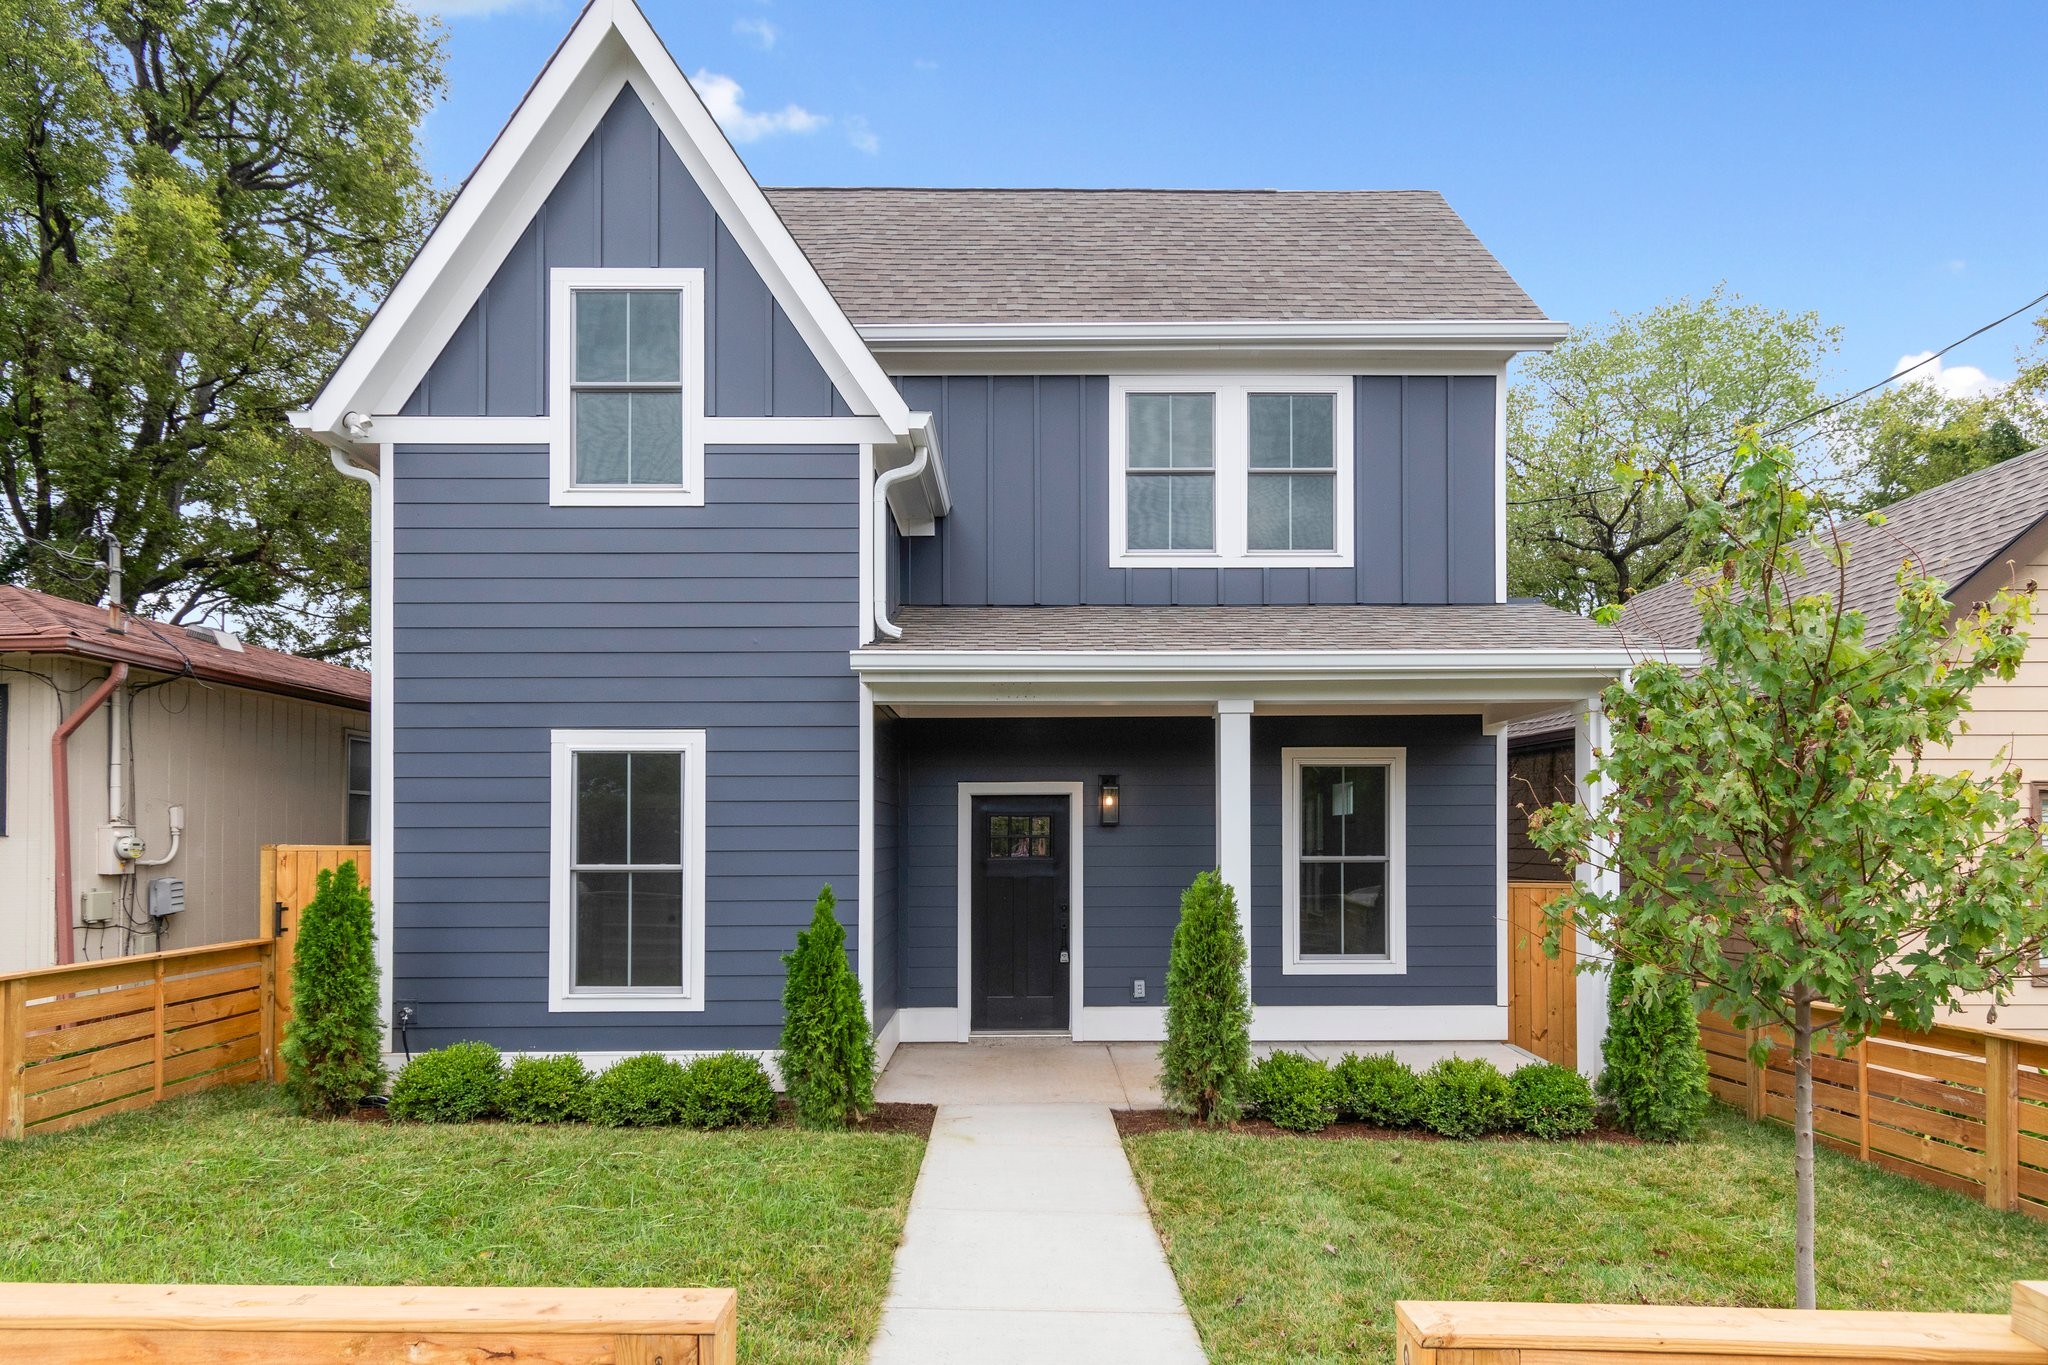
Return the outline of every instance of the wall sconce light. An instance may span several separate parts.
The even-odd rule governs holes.
[[[1120,821],[1120,794],[1119,777],[1115,774],[1105,774],[1100,777],[1099,816],[1099,826],[1106,828],[1116,827]]]

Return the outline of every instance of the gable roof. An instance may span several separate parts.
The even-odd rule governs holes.
[[[1436,191],[1377,191],[773,188],[766,194],[843,307],[861,327],[914,323],[1543,320],[1543,313]]]
[[[1874,527],[1853,523],[1844,531],[1851,550],[1843,596],[1844,605],[1865,615],[1867,639],[1881,642],[1897,625],[1896,576],[1901,563],[1909,557],[1949,587],[1951,599],[1966,607],[1958,595],[1980,575],[1994,576],[1977,595],[1984,596],[2006,581],[2000,573],[2008,559],[2015,559],[2014,572],[2022,572],[2032,553],[2018,543],[2038,528],[2048,529],[2048,446],[1901,500],[1883,509],[1885,525]],[[1670,648],[1689,648],[1696,643],[1700,622],[1690,581],[1672,581],[1637,596],[1624,609],[1622,627],[1629,634],[1647,636]],[[1834,591],[1832,567],[1822,565],[1801,580],[1815,591]]]
[[[186,628],[128,615],[126,632],[108,631],[106,609],[14,586],[0,586],[0,653],[58,654],[104,661],[122,661],[162,673],[185,676],[368,711],[371,697],[371,676],[364,671],[250,645],[233,650]]]
[[[393,289],[308,407],[292,415],[293,423],[339,448],[353,443],[347,417],[397,414],[621,90],[631,85],[730,233],[820,362],[853,413],[878,416],[907,444],[913,433],[908,408],[768,202],[705,106],[633,0],[591,0]]]
[[[1281,605],[1252,610],[1230,606],[1181,606],[945,607],[904,605],[895,614],[904,634],[899,640],[877,639],[865,651],[1184,652],[1206,655],[1253,651],[1334,651],[1441,652],[1518,650],[1619,652],[1622,638],[1613,629],[1540,603],[1512,602],[1457,605]]]

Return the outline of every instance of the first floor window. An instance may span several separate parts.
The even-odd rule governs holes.
[[[372,784],[371,779],[371,747],[369,735],[349,734],[346,740],[346,783],[345,844],[369,844],[371,840]]]
[[[701,963],[703,731],[633,732],[556,732],[554,767],[556,891],[553,975],[557,1008],[574,1008],[576,999],[599,1001],[608,1009],[635,998],[675,1007],[678,997],[701,1000]]]
[[[1399,750],[1289,750],[1283,761],[1287,769],[1286,890],[1287,969],[1297,971],[1397,970],[1401,962],[1405,881],[1404,757]]]

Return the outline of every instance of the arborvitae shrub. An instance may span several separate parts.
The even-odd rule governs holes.
[[[681,1120],[690,1126],[706,1129],[766,1125],[774,1116],[775,1094],[771,1078],[759,1060],[751,1056],[728,1052],[699,1058],[686,1067]]]
[[[1250,1068],[1250,1010],[1245,981],[1246,949],[1231,888],[1213,870],[1200,874],[1182,896],[1179,920],[1172,941],[1166,984],[1166,1039],[1160,1050],[1162,1094],[1168,1104],[1205,1122],[1225,1121],[1239,1113]]]
[[[1682,983],[1667,983],[1661,992],[1649,990],[1649,978],[1640,968],[1617,962],[1610,979],[1608,1028],[1602,1050],[1604,1066],[1598,1090],[1619,1128],[1645,1140],[1678,1141],[1696,1137],[1709,1108],[1708,1069],[1693,1002]]]
[[[514,1059],[507,1068],[498,1101],[502,1115],[509,1121],[534,1124],[583,1121],[588,1115],[588,1089],[591,1079],[582,1059],[572,1054],[548,1056],[524,1056]]]
[[[588,1089],[588,1106],[591,1122],[610,1127],[642,1127],[675,1124],[681,1119],[687,1087],[684,1066],[659,1054],[647,1053],[621,1059],[594,1078]]]
[[[1364,1055],[1346,1054],[1332,1070],[1337,1085],[1340,1116],[1345,1118],[1389,1128],[1415,1127],[1421,1120],[1422,1087],[1414,1070],[1390,1053]]]
[[[471,1122],[496,1115],[504,1076],[499,1051],[487,1042],[467,1041],[415,1055],[400,1071],[392,1087],[388,1111],[396,1118],[441,1123]]]
[[[810,927],[798,934],[795,950],[783,957],[786,973],[780,1067],[784,1086],[800,1121],[809,1126],[845,1126],[859,1120],[873,1106],[874,1045],[857,978],[846,958],[844,929],[836,918],[833,891],[826,885],[817,898]]]
[[[1596,1106],[1591,1084],[1575,1070],[1551,1063],[1535,1063],[1522,1066],[1510,1075],[1512,1126],[1539,1138],[1554,1139],[1590,1132],[1595,1120]]]
[[[1252,1067],[1245,1093],[1258,1114],[1281,1128],[1302,1132],[1317,1132],[1329,1126],[1339,1115],[1338,1085],[1327,1063],[1294,1051],[1275,1051]]]
[[[347,1115],[385,1082],[381,1057],[383,1035],[378,1016],[379,986],[371,904],[353,860],[318,874],[315,896],[301,912],[292,949],[292,1012],[280,1051],[287,1070],[286,1092],[301,1115]]]
[[[1482,1060],[1450,1057],[1439,1060],[1422,1074],[1422,1121],[1429,1129],[1446,1137],[1466,1139],[1504,1131],[1511,1123],[1511,1091],[1507,1077],[1492,1063]]]

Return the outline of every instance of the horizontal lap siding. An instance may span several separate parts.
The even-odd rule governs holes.
[[[851,940],[857,902],[858,733],[856,683],[846,659],[855,641],[858,463],[853,449],[710,449],[704,508],[550,508],[544,448],[400,447],[395,454],[395,997],[420,1007],[414,1047],[482,1036],[506,1048],[599,1050],[773,1047],[780,1024],[781,963],[822,884],[834,885]],[[668,1015],[549,1014],[546,1009],[550,728],[697,728],[707,731],[706,1011]]]
[[[1496,518],[1500,461],[1494,376],[1359,376],[1355,392],[1355,554],[1352,568],[1111,568],[1109,561],[1109,379],[1105,376],[904,377],[897,382],[911,408],[934,412],[954,505],[933,536],[892,539],[891,593],[914,605],[1205,605],[1480,603],[1496,601]]]
[[[1484,734],[1476,717],[1255,718],[1252,725],[1253,803],[1253,997],[1261,1005],[1493,1005],[1496,1000],[1500,903],[1496,739]],[[1408,970],[1401,975],[1289,976],[1282,972],[1282,749],[1293,747],[1397,747],[1406,748]]]
[[[1129,1005],[1131,978],[1148,980],[1148,1003],[1159,1002],[1181,892],[1200,871],[1214,866],[1213,722],[1206,719],[917,720],[901,722],[898,732],[902,757],[901,1006],[952,1007],[957,999],[958,790],[960,782],[1085,782],[1080,832],[1083,854],[1084,1004]],[[1097,822],[1098,779],[1105,771],[1120,775],[1123,815],[1119,828],[1103,830]]]

